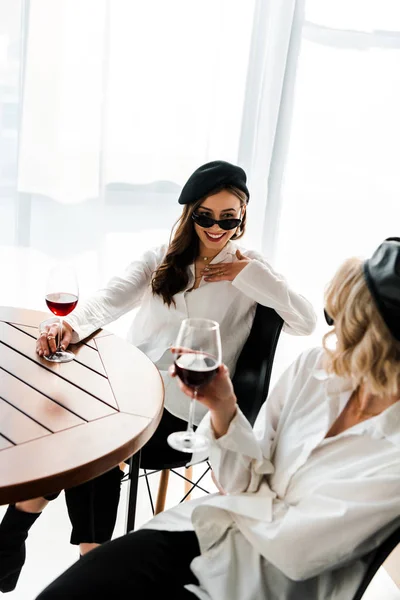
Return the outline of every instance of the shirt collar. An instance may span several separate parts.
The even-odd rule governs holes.
[[[351,391],[354,387],[352,382],[350,378],[346,378],[340,377],[333,373],[329,373],[323,368],[322,363],[322,356],[320,362],[316,369],[315,366],[311,371],[312,376],[319,381],[323,382],[325,386],[328,395],[339,394],[343,392]]]
[[[363,422],[363,431],[370,430],[378,430],[383,436],[400,449],[400,401],[385,410],[380,414]],[[341,378],[334,374],[328,373],[322,366],[322,357],[321,361],[317,368],[312,368],[312,376],[325,384],[327,393],[330,396],[346,392],[350,392],[355,388],[350,378]],[[343,402],[341,409],[345,406]]]
[[[376,427],[380,430],[381,434],[400,449],[400,401],[397,401],[396,403],[388,408],[375,418],[376,419],[375,423]],[[364,422],[368,424],[368,421]]]
[[[217,264],[224,261],[228,262],[230,261],[226,261],[227,258],[231,258],[236,256],[236,252],[238,248],[236,244],[229,240],[222,250],[212,259],[209,264]],[[192,276],[194,276],[194,262],[189,266]],[[188,287],[191,288],[190,284]]]
[[[215,264],[226,261],[225,260],[225,259],[231,256],[235,256],[236,254],[237,249],[237,245],[230,240],[229,240],[222,250],[216,255],[212,261],[210,261],[210,264]]]

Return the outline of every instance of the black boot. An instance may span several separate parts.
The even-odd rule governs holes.
[[[30,513],[21,511],[16,509],[15,505],[10,505],[7,510],[0,525],[0,592],[8,592],[15,589],[19,576],[25,561],[25,541],[27,538],[29,530],[41,513]]]

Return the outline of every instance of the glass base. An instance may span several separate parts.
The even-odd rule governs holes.
[[[168,436],[167,441],[170,446],[176,450],[183,452],[190,453],[199,452],[207,450],[209,446],[209,440],[203,436],[194,432],[174,432]]]
[[[75,358],[74,354],[68,351],[57,350],[57,351],[52,354],[48,356],[43,356],[43,358],[50,362],[59,363],[66,363],[71,361]]]

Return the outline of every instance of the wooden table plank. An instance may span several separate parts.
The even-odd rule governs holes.
[[[84,340],[81,340],[87,345],[96,350],[97,350],[96,341],[96,339],[113,335],[112,333],[106,330],[102,329],[100,329]]]
[[[164,393],[164,385],[159,372],[155,377],[155,367],[143,353],[128,342],[114,336],[96,339],[96,344],[103,359],[109,381],[115,395],[118,399],[119,409],[123,412],[145,416],[152,418],[157,415],[160,408],[159,399]],[[133,392],[132,385],[133,381],[138,383]]]
[[[49,317],[49,313],[33,310],[29,310],[22,308],[12,307],[8,306],[6,307],[2,306],[0,309],[0,320],[5,322],[9,322],[22,325],[35,327],[37,328],[39,326],[40,322]]]
[[[106,373],[102,361],[96,348],[92,348],[89,344],[82,343],[78,345],[70,345],[68,349],[73,352],[76,358],[75,361],[96,372],[106,378]]]
[[[36,339],[39,331],[37,327],[21,325],[22,324],[18,324],[8,323],[17,329],[26,333],[31,336],[31,337]]]
[[[74,414],[32,388],[23,382],[5,371],[0,369],[0,394],[4,399],[27,415],[31,417],[45,427],[53,432],[59,431],[82,424],[86,422]]]
[[[12,443],[2,436],[0,434],[0,450],[2,450],[9,447],[12,447],[13,445]]]
[[[0,397],[0,433],[15,444],[22,444],[28,441],[45,436],[52,435],[49,431],[5,401]]]
[[[148,441],[158,425],[158,421],[120,413],[64,431],[18,446],[6,449],[0,452],[0,505],[56,492],[83,482],[105,472],[133,454]],[[48,459],[50,455],[52,459],[50,464]],[[25,459],[29,455],[29,462]]]
[[[75,361],[63,364],[51,363],[40,357],[36,352],[34,340],[19,330],[6,323],[0,323],[0,342],[7,345],[32,361],[39,364],[46,369],[55,373],[59,376],[74,384],[113,407],[117,409],[117,404],[108,381],[105,377],[101,376],[80,364]]]
[[[76,356],[76,361],[104,376],[106,376],[103,364],[94,343],[90,346],[84,343],[72,344],[69,348]],[[17,324],[12,324],[13,327],[27,334],[36,341],[38,333],[38,329],[33,327],[25,326]]]
[[[42,365],[28,359],[6,346],[0,342],[0,367],[21,380],[22,376],[24,382],[69,410],[84,420],[88,421],[114,413],[116,409],[88,394],[73,384],[60,377],[56,377],[53,371],[42,367]],[[55,365],[55,372],[58,367],[63,367],[67,365]]]

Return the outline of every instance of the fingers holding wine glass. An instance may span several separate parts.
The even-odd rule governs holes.
[[[221,360],[222,353],[219,326],[217,322],[208,319],[196,318],[189,318],[182,321],[175,346],[173,347],[175,371],[179,381],[185,386],[184,391],[190,397],[188,425],[186,431],[175,432],[169,435],[167,439],[170,446],[177,450],[190,453],[207,450],[209,443],[208,439],[193,431],[196,400],[202,389],[216,376]]]
[[[62,330],[61,345],[59,342],[59,324],[57,318],[56,322],[49,324],[41,323],[39,330],[39,335],[36,344],[36,352],[41,356],[48,356],[56,352],[58,346],[65,351],[71,342],[73,329],[68,323],[64,322]]]
[[[64,331],[68,329],[62,319],[74,310],[78,302],[79,293],[78,290],[78,284],[75,270],[72,265],[65,263],[59,263],[50,271],[47,283],[45,298],[46,303],[51,312],[59,318],[58,327],[58,334],[53,330],[46,336],[40,336],[40,343],[37,347],[39,354],[49,361],[59,363],[68,362],[74,359],[73,353],[65,351],[64,344],[69,344],[71,337],[64,341]]]
[[[220,410],[223,406],[236,404],[236,397],[234,393],[233,386],[229,374],[228,368],[223,364],[218,366],[215,375],[210,382],[198,388],[196,398],[200,402],[210,409],[216,410]],[[185,384],[180,378],[175,365],[171,365],[169,369],[169,373],[171,377],[176,378],[181,391],[191,398],[193,397],[193,388]]]
[[[202,386],[195,392],[195,399],[201,403],[209,409],[214,436],[218,438],[226,434],[232,420],[235,416],[237,412],[237,400],[234,391],[232,382],[229,376],[229,369],[224,365],[220,365],[214,377],[206,384]],[[178,372],[175,365],[170,367],[169,371],[172,377],[176,377],[180,388],[186,395],[192,398],[191,403],[193,403],[193,397],[194,393],[190,386],[186,385],[182,381],[178,376]]]

